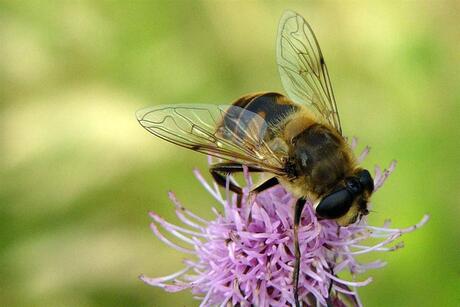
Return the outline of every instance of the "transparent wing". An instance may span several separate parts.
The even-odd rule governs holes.
[[[339,115],[328,72],[319,44],[310,26],[304,18],[296,13],[288,10],[281,18],[278,31],[277,46],[277,62],[283,86],[290,98],[297,102],[311,107],[342,135],[342,130]]]
[[[267,132],[268,126],[262,117],[254,113],[233,105],[185,105],[163,105],[140,110],[136,114],[139,123],[152,134],[169,142],[198,152],[247,165],[256,166],[265,171],[284,176],[282,157],[274,154],[264,139]]]

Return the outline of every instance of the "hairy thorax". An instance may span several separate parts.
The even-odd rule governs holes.
[[[295,176],[289,180],[284,180],[284,183],[292,193],[298,197],[306,197],[314,201],[334,189],[346,177],[352,173],[356,165],[354,156],[345,140],[332,129],[325,125],[317,123],[312,123],[306,127],[296,135],[292,137],[289,148],[289,160],[295,172]],[[302,120],[303,124],[309,122]],[[292,123],[291,127],[297,124]]]

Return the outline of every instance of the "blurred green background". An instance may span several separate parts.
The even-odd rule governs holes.
[[[215,204],[192,176],[193,166],[206,171],[206,159],[201,155],[178,148],[156,139],[140,128],[134,116],[135,110],[149,105],[171,103],[228,103],[248,92],[269,90],[282,91],[275,62],[275,42],[278,20],[285,9],[295,9],[309,20],[316,32],[326,58],[342,117],[345,134],[359,136],[361,147],[368,143],[373,149],[365,165],[372,168],[376,163],[386,167],[394,157],[399,162],[395,173],[375,197],[371,223],[380,224],[390,216],[395,226],[404,227],[417,223],[424,213],[431,213],[431,221],[422,229],[404,237],[406,247],[393,253],[376,253],[368,259],[382,258],[390,262],[386,268],[370,272],[375,282],[359,291],[366,306],[452,306],[460,304],[459,167],[460,35],[458,2],[303,2],[81,1],[57,1],[0,1],[0,166],[0,305],[7,306],[197,306],[190,293],[170,294],[143,284],[137,278],[141,272],[153,277],[168,274],[180,268],[182,255],[166,247],[150,233],[147,211],[153,210],[174,221],[172,207],[167,198],[167,190],[174,190],[186,206],[202,216],[211,216],[210,209]]]

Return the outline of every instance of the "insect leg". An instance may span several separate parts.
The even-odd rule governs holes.
[[[230,162],[226,162],[224,163],[218,163],[211,166],[209,170],[216,183],[221,186],[225,188],[227,183],[226,175],[233,173],[239,172],[243,172],[244,168],[242,164]],[[229,190],[237,194],[237,200],[238,208],[241,204],[242,200],[242,195],[243,193],[241,188],[232,182],[230,180],[229,185]],[[262,170],[254,166],[247,166],[249,172],[262,172]]]
[[[225,163],[218,163],[210,166],[209,170],[216,183],[225,188],[227,182],[225,174],[226,175],[238,172],[244,172],[244,167],[242,164],[230,162]],[[235,184],[229,181],[229,189],[233,192],[238,194],[242,194],[242,189]],[[254,166],[247,166],[249,172],[263,172],[262,170]]]
[[[332,288],[334,283],[332,279],[330,279],[330,284],[328,288],[328,297],[327,301],[329,302],[331,300]],[[333,268],[330,269],[332,275],[335,276]]]
[[[213,178],[217,184],[225,188],[227,183],[226,175],[236,172],[234,167],[229,166],[225,166],[221,164],[217,164],[219,165],[212,165],[209,170]],[[237,194],[242,194],[242,189],[238,186],[237,185],[230,181],[229,184],[229,190]]]
[[[271,177],[273,178],[269,179],[251,191],[251,192],[255,193],[259,193],[264,191],[280,183],[276,177]]]
[[[295,262],[293,276],[294,298],[296,307],[300,307],[300,304],[298,294],[298,287],[300,267],[300,256],[301,258],[298,239],[298,229],[300,222],[301,214],[306,202],[306,200],[302,198],[299,198],[296,203],[295,207],[294,224],[294,238],[295,258]]]

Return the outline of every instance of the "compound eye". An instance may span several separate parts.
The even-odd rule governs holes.
[[[357,176],[360,183],[367,191],[372,192],[374,189],[374,183],[372,177],[369,172],[368,170],[361,170],[363,171],[359,172]]]
[[[338,218],[342,216],[347,213],[351,206],[353,201],[351,194],[344,188],[343,188],[324,197],[320,202],[316,208],[316,213],[323,218],[332,219]]]
[[[346,181],[346,183],[347,187],[352,194],[353,195],[357,195],[362,189],[362,187],[358,179],[354,178],[351,178]]]

